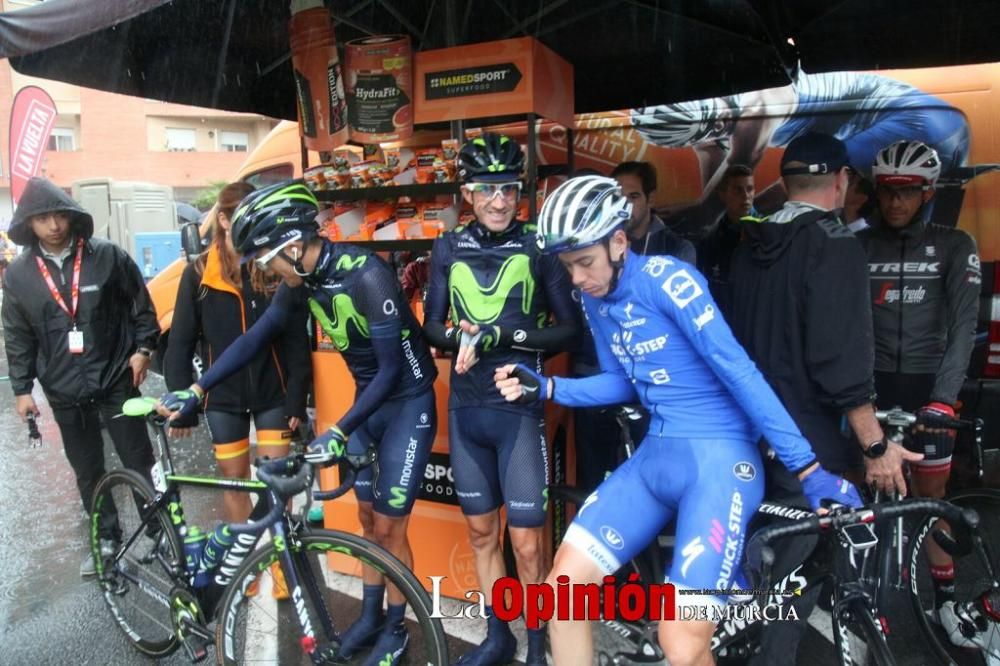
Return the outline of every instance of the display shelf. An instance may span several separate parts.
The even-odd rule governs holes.
[[[460,193],[460,184],[456,182],[436,183],[377,187],[315,191],[316,198],[323,201],[378,200],[385,199],[394,199],[402,197],[426,197],[442,195],[456,195]]]

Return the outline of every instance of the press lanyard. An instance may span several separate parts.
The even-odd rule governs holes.
[[[75,316],[77,311],[79,296],[79,287],[84,243],[83,239],[78,239],[71,286],[71,293],[72,311],[68,308],[51,276],[45,261],[40,257],[36,255],[36,261],[40,271],[55,301],[68,315],[76,328]]]

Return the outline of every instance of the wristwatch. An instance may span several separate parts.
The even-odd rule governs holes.
[[[135,352],[142,355],[147,358],[151,357],[152,352],[149,348],[145,347],[139,347]]]
[[[883,438],[872,442],[866,447],[863,450],[863,454],[867,457],[873,459],[881,458],[887,451],[887,443]]]

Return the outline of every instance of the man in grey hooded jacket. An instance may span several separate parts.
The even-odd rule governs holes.
[[[51,407],[63,441],[64,452],[74,472],[84,509],[89,512],[95,486],[105,471],[101,421],[102,417],[124,466],[147,476],[154,461],[146,426],[141,418],[119,417],[124,400],[139,395],[138,387],[144,380],[160,329],[140,271],[125,251],[107,241],[93,238],[93,217],[54,184],[43,178],[32,178],[24,190],[9,231],[10,240],[26,248],[5,271],[2,316],[11,384],[20,417],[39,413],[31,392],[37,378]],[[111,551],[120,535],[114,506],[102,510],[99,525],[103,551]],[[95,574],[94,561],[89,554],[80,567],[82,577]]]

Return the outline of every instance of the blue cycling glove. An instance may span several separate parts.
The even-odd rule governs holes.
[[[527,366],[517,363],[511,373],[511,377],[518,379],[522,390],[521,395],[513,402],[524,404],[548,399],[548,386],[549,378],[536,372]]]
[[[164,407],[173,412],[179,412],[180,416],[176,418],[189,421],[191,417],[197,414],[198,407],[202,404],[203,395],[194,390],[188,389],[184,389],[170,392],[161,397],[160,402]]]
[[[325,462],[335,462],[340,459],[346,454],[347,436],[335,425],[315,438],[308,446],[308,459],[312,462],[320,463]]]
[[[862,507],[862,501],[858,492],[854,485],[845,479],[830,473],[820,466],[801,481],[804,493],[814,511],[822,507],[822,499],[828,499],[851,508]]]

